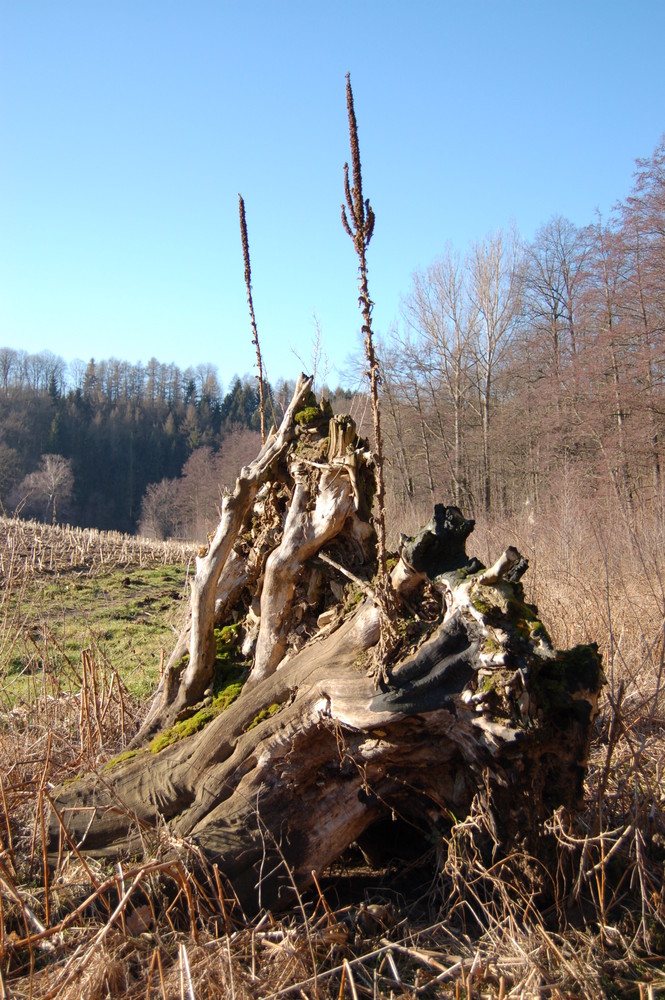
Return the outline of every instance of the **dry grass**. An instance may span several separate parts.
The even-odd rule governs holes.
[[[100,531],[92,528],[76,528],[58,525],[52,526],[38,522],[0,516],[0,574],[6,581],[27,573],[49,571],[66,568],[82,569],[92,574],[102,574],[112,567],[133,565],[141,568],[156,565],[185,564],[195,555],[197,546],[192,543],[172,541],[162,542],[115,532]]]
[[[526,857],[511,857],[489,869],[471,852],[462,822],[436,847],[436,861],[397,882],[349,881],[330,872],[298,910],[276,919],[268,914],[246,922],[218,870],[207,867],[164,829],[146,839],[143,858],[129,863],[93,864],[64,839],[55,869],[44,862],[43,829],[51,788],[85,768],[102,768],[130,737],[142,712],[111,667],[90,655],[77,666],[78,688],[59,689],[55,679],[20,710],[3,714],[0,735],[0,997],[67,998],[335,998],[549,998],[665,996],[665,827],[663,661],[665,550],[659,521],[646,517],[628,529],[621,518],[594,526],[593,518],[559,513],[543,522],[479,526],[470,548],[487,562],[512,542],[530,557],[532,594],[559,645],[596,639],[604,652],[609,684],[592,749],[584,809],[577,817],[551,816],[552,863],[546,871]],[[32,546],[27,529],[2,522],[9,541],[0,549],[5,581],[0,597],[1,655],[11,647],[10,590],[18,597],[25,577],[80,552],[78,537],[35,528]],[[114,550],[127,558],[170,559],[157,543],[119,540]],[[113,557],[111,539],[99,535],[98,561],[89,542],[87,572],[100,575]]]

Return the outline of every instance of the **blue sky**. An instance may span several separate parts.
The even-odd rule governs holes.
[[[218,0],[0,0],[0,345],[59,354],[66,360],[100,358],[218,365],[223,384],[253,368],[238,222],[237,192],[246,202],[256,316],[269,378],[293,377],[310,359],[317,315],[332,382],[360,341],[355,254],[340,222],[344,160],[349,158],[344,73],[351,73],[358,119],[364,186],[378,217],[368,259],[376,329],[383,334],[398,317],[414,271],[428,265],[449,241],[460,250],[499,227],[514,224],[526,240],[555,213],[584,225],[629,193],[635,158],[650,155],[665,128],[664,5],[660,0],[521,2],[324,0],[232,3]]]

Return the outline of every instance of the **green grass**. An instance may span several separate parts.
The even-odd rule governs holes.
[[[131,693],[142,699],[154,690],[158,678],[162,649],[167,657],[175,640],[175,631],[187,610],[186,568],[182,566],[167,565],[149,568],[118,568],[94,577],[75,571],[36,574],[8,589],[3,598],[4,627],[0,647],[0,684],[5,705],[28,699],[47,682],[64,690],[78,690],[82,650],[87,649],[99,665],[114,668]]]

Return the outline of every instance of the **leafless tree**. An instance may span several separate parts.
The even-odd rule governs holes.
[[[499,367],[505,359],[511,338],[517,328],[520,319],[522,266],[521,261],[522,248],[516,232],[512,230],[506,233],[499,231],[474,245],[469,260],[469,298],[477,317],[474,348],[477,374],[477,389],[482,428],[482,496],[484,510],[489,511],[491,504],[491,459],[490,436],[492,408],[494,396],[494,383]]]
[[[14,349],[5,347],[0,349],[0,377],[4,394],[7,395],[9,388],[12,373],[15,369],[17,364],[17,353]]]
[[[403,315],[408,329],[414,333],[415,342],[404,345],[416,372],[420,378],[435,385],[434,399],[443,391],[451,403],[453,428],[452,437],[453,460],[452,464],[453,494],[457,505],[467,499],[463,471],[463,442],[465,415],[470,391],[474,385],[476,360],[475,348],[478,341],[479,310],[469,294],[469,263],[448,247],[445,253],[425,271],[414,275],[412,291],[403,303]]]
[[[69,377],[73,386],[74,390],[79,391],[83,390],[87,365],[82,359],[74,359],[69,364],[68,369]]]
[[[142,502],[139,532],[143,535],[161,540],[178,536],[180,525],[180,518],[178,509],[176,481],[165,478],[148,486]]]
[[[524,259],[523,307],[530,327],[537,337],[537,342],[540,346],[544,365],[553,367],[558,380],[562,378],[562,369],[568,357],[576,353],[578,346],[577,318],[583,285],[588,264],[589,248],[586,233],[561,216],[555,216],[538,230],[532,243],[527,247]]]
[[[631,326],[636,368],[635,408],[646,415],[644,423],[649,439],[643,447],[647,457],[654,496],[661,501],[663,488],[661,447],[665,429],[663,418],[665,411],[662,398],[663,372],[665,365],[665,296],[663,292],[665,285],[665,135],[649,159],[639,160],[633,193],[619,208],[624,252],[629,263],[624,287],[626,314]]]
[[[55,454],[44,454],[41,459],[39,468],[25,477],[13,493],[11,499],[17,508],[32,513],[45,521],[50,521],[56,525],[59,514],[61,518],[66,515],[73,491],[74,479],[70,460]]]

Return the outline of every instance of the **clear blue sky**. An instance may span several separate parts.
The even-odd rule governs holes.
[[[636,157],[650,155],[665,128],[665,4],[660,0],[607,0],[406,2],[164,0],[0,0],[0,345],[59,354],[67,360],[101,358],[218,365],[222,381],[253,370],[238,223],[237,192],[246,202],[257,320],[269,378],[294,377],[310,355],[317,314],[330,366],[341,366],[359,344],[355,254],[340,222],[344,160],[349,158],[344,73],[351,73],[358,119],[364,184],[378,218],[368,260],[377,331],[388,331],[415,270],[430,263],[449,241],[462,250],[494,229],[514,224],[526,239],[555,213],[585,225],[629,192]]]

